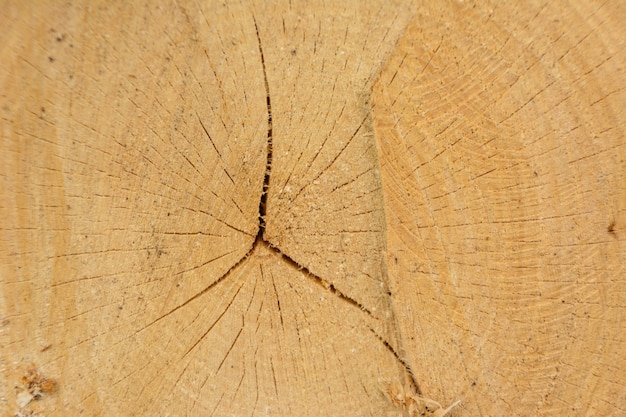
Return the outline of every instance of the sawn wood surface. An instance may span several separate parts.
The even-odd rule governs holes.
[[[413,1],[140,1],[0,2],[0,414],[8,416],[443,416],[617,416],[626,414],[626,277],[626,105],[626,3],[618,1],[525,2]]]

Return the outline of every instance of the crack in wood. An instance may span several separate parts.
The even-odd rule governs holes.
[[[263,235],[266,227],[267,199],[270,181],[272,157],[273,146],[272,142],[273,136],[273,130],[270,93],[264,54],[256,18],[253,17],[261,62],[263,72],[266,97],[268,128],[267,137],[267,160],[262,193],[259,206],[259,227],[257,236],[253,246],[252,251],[260,243],[266,244],[268,248],[282,256],[285,261],[296,269],[304,272],[306,276],[312,279],[335,295],[363,311],[375,319],[372,312],[354,299],[341,292],[331,283],[312,273],[309,269],[298,263],[292,258],[285,254],[266,240]],[[357,133],[363,125],[364,120],[359,126]],[[356,135],[356,131],[353,136]]]
[[[265,239],[264,234],[266,227],[267,203],[271,175],[273,144],[273,131],[271,99],[264,54],[256,18],[253,17],[263,73],[266,96],[267,118],[268,123],[267,136],[267,148],[266,163],[262,191],[259,204],[259,225],[256,237],[252,245],[245,255],[223,274],[205,288],[181,304],[160,316],[145,326],[141,330],[145,329],[189,304],[205,294],[232,274],[237,269],[241,267],[257,248],[262,245],[274,253],[280,256],[282,260],[296,270],[301,271],[305,276],[316,284],[321,286],[338,298],[358,309],[374,319],[379,320],[370,310],[353,298],[342,292],[332,283],[315,274]],[[410,366],[396,351],[393,346],[373,329],[368,326],[368,328],[375,336],[405,369],[417,393],[421,395],[421,390]],[[187,351],[184,357],[194,350],[202,340],[206,337],[228,309],[228,306],[217,319]],[[272,276],[272,282],[277,300],[277,306],[280,313],[281,325],[283,321],[279,297]],[[220,154],[206,128],[198,116],[203,129],[220,157]],[[362,127],[369,116],[367,116],[358,126],[351,139],[355,136]],[[243,330],[243,325],[229,349],[229,354]],[[348,144],[346,144],[340,153],[344,151]],[[221,367],[226,358],[220,363]]]
[[[391,344],[387,341],[374,330],[370,326],[368,328],[372,333],[387,349],[404,367],[408,374],[414,387],[417,394],[421,396],[422,395],[422,391],[412,370],[408,363],[398,354]]]
[[[273,130],[272,120],[271,101],[269,89],[269,85],[267,75],[263,50],[257,23],[255,18],[253,18],[255,27],[258,46],[262,67],[264,79],[264,83],[266,95],[267,117],[268,122],[267,141],[267,155],[263,186],[259,207],[259,228],[257,238],[263,238],[263,234],[266,226],[267,199],[270,181],[271,169],[273,146],[272,142]]]

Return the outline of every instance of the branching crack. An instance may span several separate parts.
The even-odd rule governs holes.
[[[281,251],[265,239],[264,234],[266,226],[267,203],[272,163],[273,143],[273,135],[272,112],[269,85],[265,61],[261,39],[256,18],[253,17],[261,62],[263,72],[266,97],[268,127],[267,136],[267,155],[263,186],[259,207],[259,229],[252,250],[259,245],[264,245],[274,252],[282,256],[282,259],[296,269],[302,271],[307,277],[323,287],[339,298],[364,312],[373,318],[375,318],[371,311],[354,299],[336,288],[332,283],[313,273],[307,268],[301,265],[292,258]],[[389,343],[371,329],[376,336],[405,368],[410,376],[417,392],[421,393],[420,389],[410,367],[397,353]],[[362,127],[367,119],[366,117],[361,123],[353,135],[351,139],[340,153],[344,151],[347,146]],[[278,307],[280,311],[280,303],[278,300]],[[334,159],[330,164],[334,163]]]
[[[370,310],[353,298],[335,287],[335,285],[312,272],[276,247],[265,238],[268,195],[272,165],[273,149],[273,129],[272,110],[269,85],[265,58],[258,26],[255,18],[253,17],[264,80],[266,99],[267,120],[268,126],[267,130],[266,163],[262,191],[259,204],[259,226],[254,242],[248,251],[241,259],[209,285],[181,304],[171,309],[144,326],[142,330],[156,323],[179,310],[210,291],[210,290],[233,274],[252,254],[261,245],[281,256],[282,260],[295,269],[301,271],[306,277],[322,287],[340,299],[365,313],[375,320],[380,320]],[[409,365],[396,351],[393,346],[373,329],[367,326],[374,335],[406,370],[418,395],[421,395],[421,390]],[[227,307],[217,319],[187,351],[184,356],[192,352],[201,341],[206,338],[215,325],[226,313]],[[211,142],[218,156],[222,157],[220,153],[199,116],[197,116],[204,131]],[[278,292],[272,278],[272,282],[276,296],[276,300],[281,322],[284,325]],[[229,350],[219,365],[218,370],[222,365],[243,331],[243,324]],[[354,133],[351,139],[355,137],[364,125],[367,119],[365,118]],[[351,140],[345,145],[340,154],[346,149]],[[237,291],[229,305],[233,302],[239,291]],[[336,157],[331,163],[335,163]]]

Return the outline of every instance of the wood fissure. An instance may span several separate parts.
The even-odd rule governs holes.
[[[259,205],[259,226],[257,239],[262,238],[266,225],[267,199],[270,181],[273,146],[273,133],[272,116],[270,92],[264,55],[256,18],[254,18],[254,22],[259,52],[263,73],[265,91],[266,95],[267,117],[268,128],[267,131],[267,148],[266,167],[264,175],[263,187]]]
[[[373,329],[369,328],[370,332],[374,335],[379,342],[383,344],[388,351],[395,357],[398,362],[402,364],[406,371],[409,377],[409,384],[415,391],[419,396],[423,395],[422,391],[413,371],[407,361],[401,357],[399,353],[395,350],[391,344],[387,341]]]
[[[263,187],[259,205],[259,226],[258,233],[252,248],[243,259],[248,257],[257,246],[262,244],[272,251],[280,255],[283,261],[290,265],[295,269],[304,273],[304,275],[343,301],[351,305],[375,319],[374,314],[366,307],[350,296],[337,289],[335,285],[312,272],[289,256],[281,252],[279,248],[273,245],[263,237],[266,227],[267,203],[271,174],[273,151],[273,126],[271,100],[265,57],[258,25],[255,17],[253,17],[261,65],[266,96],[267,116],[267,150],[266,169],[264,175]],[[416,391],[421,395],[421,389],[408,363],[401,357],[387,340],[370,328],[370,330],[376,337],[392,354],[406,371]],[[346,143],[345,148],[361,129],[369,116],[366,116]],[[331,166],[341,153],[341,152],[330,162]],[[301,190],[295,195],[294,200],[300,195]],[[280,300],[277,302],[280,311]],[[318,177],[325,171],[323,169]]]

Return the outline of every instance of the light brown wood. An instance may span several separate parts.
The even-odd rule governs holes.
[[[458,415],[621,415],[625,413],[626,347],[624,313],[624,266],[625,262],[624,227],[626,223],[625,56],[624,4],[618,2],[557,4],[524,2],[517,5],[471,5],[460,2],[420,8],[375,85],[372,100],[385,200],[389,275],[403,340],[413,370],[424,391],[445,403],[461,397],[463,404]]]
[[[620,415],[626,412],[624,233],[626,203],[625,86],[626,8],[620,2],[497,3],[381,1],[355,2],[228,2],[179,0],[171,3],[86,1],[75,4],[4,2],[0,17],[1,187],[0,222],[0,410],[3,415],[205,416],[293,415],[328,416]]]

